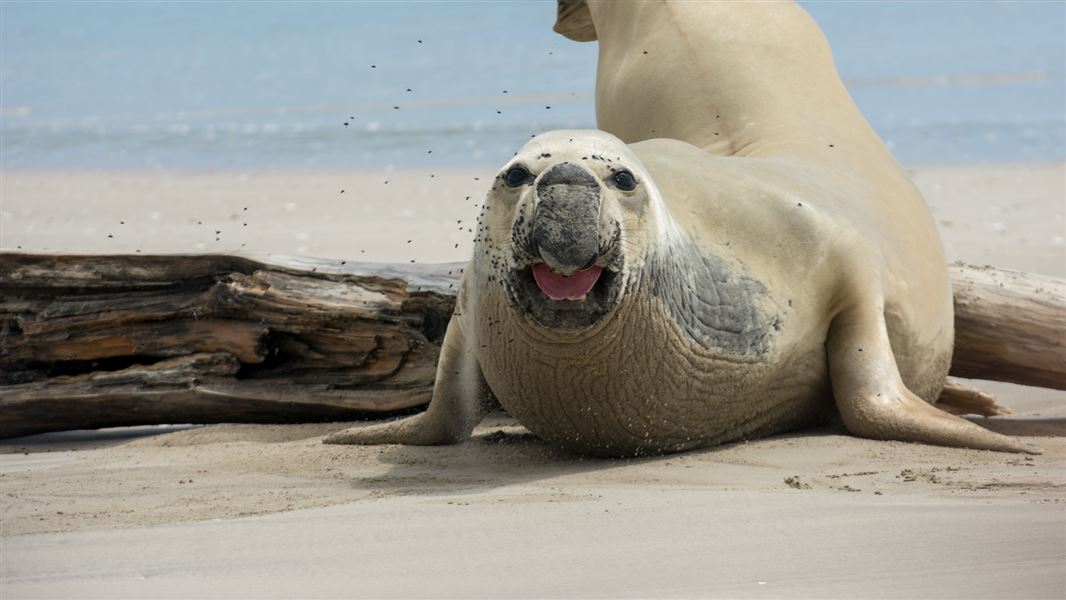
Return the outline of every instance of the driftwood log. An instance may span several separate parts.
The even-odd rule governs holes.
[[[0,255],[0,438],[58,430],[169,423],[257,422],[276,423],[349,420],[413,410],[429,402],[440,343],[454,304],[454,292],[463,265],[384,265],[283,257],[256,258],[230,255],[83,256],[6,253]],[[1056,278],[953,264],[957,336],[952,375],[1066,389],[1066,282]]]

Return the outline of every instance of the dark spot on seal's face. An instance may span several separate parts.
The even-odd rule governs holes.
[[[537,179],[536,192],[538,200],[532,234],[533,251],[553,269],[565,275],[592,265],[599,256],[599,217],[602,189],[595,177],[583,167],[569,162],[562,162],[551,167]]]

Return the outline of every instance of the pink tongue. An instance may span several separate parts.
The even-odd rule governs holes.
[[[598,280],[602,271],[602,267],[596,266],[575,272],[569,277],[562,275],[551,270],[546,263],[538,263],[533,268],[533,275],[538,286],[551,300],[580,300],[592,289]]]

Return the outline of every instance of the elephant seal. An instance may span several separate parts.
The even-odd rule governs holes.
[[[494,398],[534,434],[579,452],[613,457],[670,452],[769,435],[817,422],[838,411],[848,431],[860,436],[1015,452],[1040,451],[933,407],[950,366],[954,334],[952,297],[940,238],[923,200],[847,95],[821,31],[800,7],[789,3],[559,2],[558,32],[581,41],[600,39],[596,118],[602,131],[561,131],[535,137],[499,173],[487,198],[478,228],[474,256],[463,276],[455,310],[443,343],[433,397],[427,412],[406,419],[347,430],[327,437],[329,443],[446,444],[466,439]]]
[[[922,266],[885,255],[907,241],[892,236],[899,227],[887,225],[876,204],[854,201],[859,188],[826,184],[818,167],[796,160],[719,157],[680,140],[655,139],[628,145],[602,130],[576,130],[545,133],[528,142],[495,178],[481,214],[472,261],[463,274],[455,311],[444,338],[433,397],[427,412],[406,419],[351,429],[326,438],[331,443],[446,444],[467,439],[493,398],[539,437],[584,454],[627,456],[679,451],[791,430],[825,419],[837,406],[849,430],[863,436],[1009,451],[1030,451],[1025,445],[931,406],[943,383],[951,356],[951,295],[936,309],[949,318],[927,330],[925,293],[906,293],[907,286],[891,281],[893,269],[921,274]]]

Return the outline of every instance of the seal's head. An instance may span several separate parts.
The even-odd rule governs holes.
[[[659,196],[645,170],[625,144],[610,134],[594,130],[565,130],[541,134],[529,142],[500,170],[487,200],[481,233],[498,252],[489,260],[497,281],[504,286],[510,304],[537,326],[558,331],[586,330],[619,306],[643,262],[654,215],[662,206],[655,202]]]

